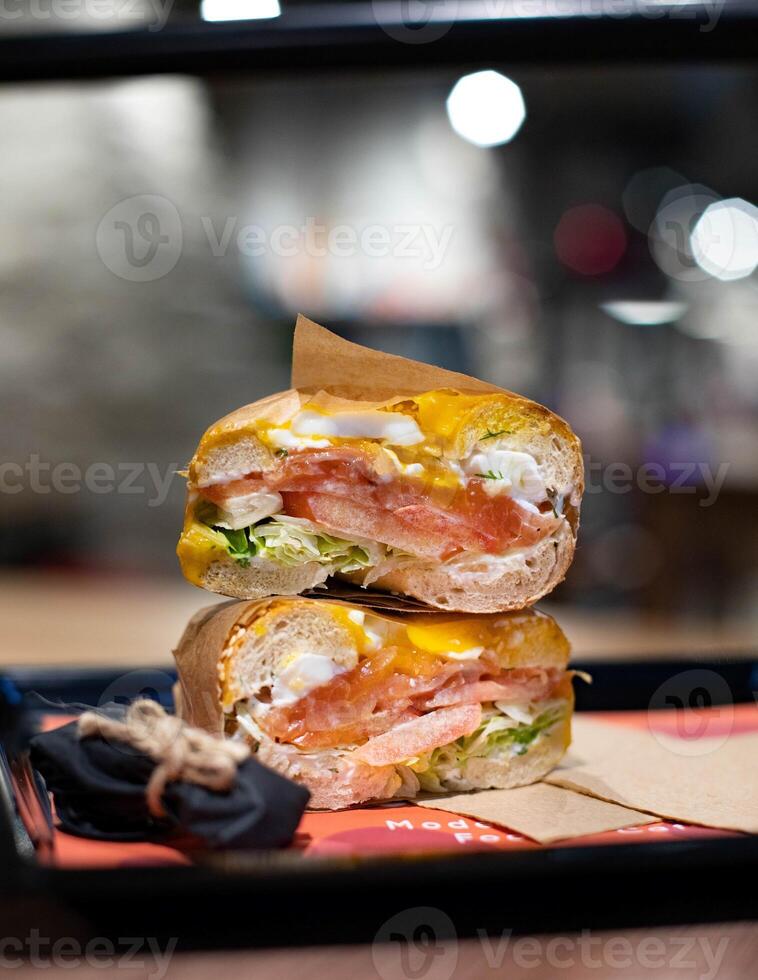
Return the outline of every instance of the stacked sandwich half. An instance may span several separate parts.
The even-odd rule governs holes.
[[[177,549],[185,576],[200,587],[242,600],[206,609],[191,621],[177,649],[179,710],[193,723],[250,742],[263,762],[310,787],[313,806],[332,808],[435,791],[519,786],[535,781],[552,768],[568,746],[573,699],[567,641],[553,620],[529,607],[562,580],[573,557],[583,483],[580,444],[565,422],[534,402],[466,377],[356,347],[301,319],[296,333],[293,389],[240,409],[213,425],[204,435],[189,468],[185,526]]]

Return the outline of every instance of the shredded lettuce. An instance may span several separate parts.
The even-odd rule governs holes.
[[[356,543],[329,534],[300,519],[285,517],[276,517],[262,522],[247,530],[257,549],[257,554],[284,565],[295,565],[310,562],[333,565],[341,571],[355,571],[375,564],[378,547],[369,542]]]
[[[447,782],[451,781],[454,789],[456,779],[461,779],[466,762],[473,758],[490,758],[502,755],[524,755],[538,738],[552,729],[554,725],[565,717],[567,706],[563,701],[553,702],[529,724],[519,723],[497,711],[488,712],[479,727],[472,734],[460,738],[451,744],[437,748],[427,755],[407,762],[417,774],[422,788],[427,791],[438,792],[450,787]]]
[[[204,505],[196,514],[204,534],[213,535],[214,545],[223,547],[232,559],[246,568],[254,558],[267,559],[286,566],[294,566],[311,562],[331,565],[337,570],[349,572],[373,566],[382,559],[385,548],[370,541],[351,541],[334,536],[306,520],[280,515],[239,530],[231,530],[214,524],[216,511]]]

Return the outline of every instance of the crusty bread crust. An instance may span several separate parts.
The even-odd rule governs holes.
[[[427,562],[408,563],[371,582],[371,587],[412,596],[435,608],[456,612],[485,613],[504,612],[529,606],[547,594],[564,578],[573,558],[575,539],[570,525],[564,521],[554,534],[540,542],[526,553],[517,555],[503,566],[502,575],[478,578],[473,570],[463,582],[447,565]],[[203,588],[238,599],[257,599],[272,595],[296,595],[322,584],[334,570],[330,565],[311,563],[290,567],[264,560],[254,561],[245,568],[230,558],[211,563],[203,577]],[[359,586],[365,573],[343,576]]]
[[[297,655],[314,654],[327,656],[347,671],[357,665],[358,655],[353,634],[341,619],[334,615],[329,603],[318,600],[294,598],[290,600],[274,600],[264,606],[259,615],[246,615],[246,621],[255,623],[255,628],[246,630],[226,653],[225,684],[223,693],[229,703],[260,693],[262,689],[270,688],[281,669]]]
[[[240,599],[260,599],[270,596],[294,596],[325,583],[332,566],[311,562],[296,566],[284,566],[268,560],[251,561],[246,568],[230,558],[211,563],[202,578],[202,586],[212,592]]]
[[[502,574],[497,577],[478,578],[472,571],[463,583],[445,565],[425,564],[402,566],[372,582],[372,586],[387,591],[408,594],[434,607],[458,612],[481,613],[503,612],[530,606],[551,591],[565,576],[574,555],[575,538],[568,524],[564,522],[553,535],[537,543],[528,555],[504,566]]]
[[[264,398],[236,410],[211,425],[203,435],[189,467],[189,488],[207,485],[218,481],[219,477],[242,476],[254,472],[266,471],[276,465],[276,458],[255,433],[256,425],[262,421],[277,423],[283,422],[299,410],[304,397],[294,390],[288,390]]]

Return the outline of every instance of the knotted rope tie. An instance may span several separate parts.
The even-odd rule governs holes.
[[[141,699],[130,704],[123,722],[91,711],[83,714],[78,718],[78,733],[80,738],[96,736],[126,743],[153,760],[156,765],[147,783],[145,792],[148,808],[154,819],[167,816],[161,798],[168,782],[182,780],[217,791],[229,790],[235,782],[238,765],[250,755],[250,749],[246,744],[218,738],[200,729],[190,726],[175,716],[167,714],[159,704],[149,699]]]

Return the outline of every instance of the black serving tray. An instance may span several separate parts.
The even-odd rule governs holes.
[[[758,919],[758,837],[740,836],[634,844],[591,845],[461,854],[304,859],[290,852],[262,855],[230,854],[202,857],[191,867],[130,867],[102,870],[67,870],[45,867],[37,859],[16,807],[7,762],[33,731],[41,714],[57,710],[55,703],[98,703],[105,692],[126,691],[125,697],[143,693],[169,705],[174,674],[168,670],[62,670],[18,668],[0,673],[0,913],[19,935],[36,927],[48,937],[153,937],[162,944],[176,939],[179,949],[371,942],[385,923],[400,912],[431,906],[447,915],[458,937],[505,932],[528,933]],[[718,660],[694,659],[690,653],[686,660],[576,664],[593,673],[593,686],[577,685],[577,710],[645,710],[662,684],[676,696],[676,678],[690,667],[717,672],[725,681],[734,702],[753,702],[758,685],[758,660],[754,657]]]

